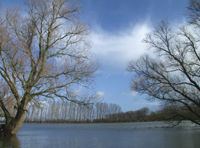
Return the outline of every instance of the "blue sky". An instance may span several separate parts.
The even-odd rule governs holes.
[[[144,52],[150,52],[146,50],[147,46],[141,42],[145,35],[153,30],[153,27],[163,19],[168,19],[174,29],[186,23],[184,13],[188,4],[188,0],[79,0],[82,6],[84,11],[81,17],[82,20],[88,23],[91,29],[90,37],[92,42],[92,50],[96,59],[97,58],[101,64],[102,69],[98,71],[98,76],[96,80],[96,92],[103,97],[105,102],[119,104],[122,108],[123,111],[136,110],[146,106],[152,109],[159,107],[159,102],[150,102],[146,100],[146,96],[141,96],[134,92],[130,91],[129,85],[130,86],[132,75],[126,71],[126,66],[129,61],[139,58]],[[1,0],[3,7],[19,5],[23,5],[22,0]]]
[[[103,69],[99,71],[100,76],[97,79],[97,92],[101,93],[105,98],[106,102],[119,104],[122,108],[123,111],[135,110],[139,109],[143,107],[148,107],[152,109],[158,108],[160,102],[150,102],[146,100],[146,96],[141,96],[134,92],[130,91],[129,87],[132,79],[132,75],[126,71],[126,66],[129,61],[139,58],[144,52],[149,52],[146,50],[148,46],[141,42],[144,37],[146,33],[150,33],[153,29],[153,27],[163,19],[168,19],[172,26],[175,28],[182,25],[186,22],[184,15],[183,15],[186,10],[186,6],[188,5],[188,0],[79,0],[84,8],[84,19],[89,23],[91,27],[92,45],[92,49],[96,57],[102,65]]]

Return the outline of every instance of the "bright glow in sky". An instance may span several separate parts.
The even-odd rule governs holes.
[[[92,52],[102,65],[102,69],[98,71],[99,75],[96,80],[96,90],[97,94],[105,98],[105,102],[119,104],[122,108],[123,111],[136,110],[146,106],[152,109],[159,107],[159,102],[150,102],[145,99],[148,96],[141,96],[134,92],[130,91],[129,87],[131,82],[131,74],[126,71],[126,66],[129,61],[139,58],[144,52],[151,52],[146,50],[148,45],[141,43],[146,34],[151,32],[156,24],[163,19],[168,19],[172,26],[175,28],[186,22],[183,14],[185,13],[188,0],[79,0],[84,9],[84,13],[82,14],[81,19],[89,24],[91,29]],[[4,7],[18,5],[24,6],[21,0],[6,0],[1,2]]]

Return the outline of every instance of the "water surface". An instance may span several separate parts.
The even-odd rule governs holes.
[[[200,128],[193,125],[187,122],[178,127],[172,128],[163,127],[167,125],[162,122],[144,122],[142,123],[121,123],[89,124],[24,124],[20,130],[15,137],[9,138],[4,137],[0,138],[0,147],[5,148],[57,148],[200,148]]]

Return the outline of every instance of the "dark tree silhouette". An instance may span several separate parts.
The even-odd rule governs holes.
[[[127,69],[131,72],[133,72],[135,77],[131,85],[131,89],[140,93],[149,95],[151,99],[158,99],[163,101],[173,106],[173,118],[178,117],[179,121],[186,120],[190,120],[196,124],[200,125],[200,121],[195,119],[200,119],[200,35],[199,17],[200,11],[200,1],[196,0],[190,0],[190,4],[188,8],[188,19],[190,24],[184,27],[180,28],[178,32],[173,32],[169,25],[167,20],[162,21],[158,26],[156,26],[154,31],[152,34],[148,34],[144,40],[143,39],[144,43],[148,44],[151,49],[157,53],[157,56],[153,57],[149,55],[145,55],[135,61],[130,62]]]
[[[5,114],[6,119],[6,123],[2,130],[2,134],[8,136],[15,135],[20,128],[24,120],[26,109],[28,103],[39,98],[47,99],[52,98],[59,98],[81,104],[86,103],[76,98],[75,91],[78,85],[88,87],[91,85],[94,78],[94,73],[98,70],[98,65],[92,58],[89,48],[89,42],[87,41],[88,29],[87,25],[79,21],[78,17],[80,13],[80,6],[73,0],[26,0],[26,10],[23,14],[14,8],[5,10],[7,11],[1,14],[0,25],[0,75],[9,89],[15,100],[16,115],[12,116],[8,111],[3,101],[0,102],[0,105]]]

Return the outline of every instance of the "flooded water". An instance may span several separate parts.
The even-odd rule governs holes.
[[[164,127],[162,126],[167,126],[162,122],[145,122],[141,123],[117,123],[95,124],[24,124],[16,136],[11,138],[3,137],[0,138],[0,147],[3,148],[200,148],[200,128],[193,125],[187,122],[178,127],[170,128]]]

